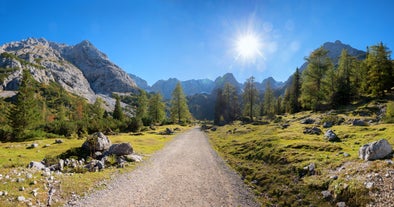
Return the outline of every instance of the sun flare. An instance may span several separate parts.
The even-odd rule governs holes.
[[[239,57],[245,60],[251,59],[255,59],[259,56],[262,56],[261,47],[261,43],[257,35],[251,34],[247,34],[245,35],[241,35],[236,41],[236,50],[238,57]]]

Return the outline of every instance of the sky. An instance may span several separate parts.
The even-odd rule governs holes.
[[[183,80],[208,78],[212,80],[227,73],[233,73],[239,82],[243,82],[252,75],[259,82],[270,76],[279,81],[285,81],[313,50],[328,42],[339,40],[363,51],[368,46],[383,42],[389,49],[394,50],[394,0],[332,0],[328,1],[318,0],[66,0],[62,1],[46,0],[0,0],[0,16],[1,22],[0,45],[29,38],[44,38],[49,41],[74,45],[86,39],[108,56],[110,60],[126,71],[147,80],[150,85],[161,79],[175,78]],[[248,35],[254,38],[245,45],[245,39]],[[244,51],[252,50],[252,55]]]

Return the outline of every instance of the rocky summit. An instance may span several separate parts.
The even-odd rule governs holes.
[[[109,60],[107,56],[96,48],[93,44],[86,40],[76,45],[72,46],[51,42],[44,39],[29,38],[21,41],[8,43],[0,46],[0,67],[2,70],[2,77],[0,77],[0,92],[17,90],[22,76],[22,70],[27,69],[33,75],[34,79],[41,83],[48,84],[52,82],[58,83],[67,91],[86,98],[93,103],[97,94],[109,95],[113,92],[135,92],[137,89],[135,82],[128,76],[126,72]]]

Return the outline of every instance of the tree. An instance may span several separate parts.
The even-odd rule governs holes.
[[[341,53],[337,70],[337,85],[335,89],[335,93],[333,99],[333,103],[335,103],[338,105],[344,105],[350,103],[350,102],[355,94],[356,93],[355,88],[352,84],[352,81],[351,81],[353,77],[356,60],[355,58],[349,55],[346,49],[344,49]]]
[[[276,105],[275,97],[273,91],[269,82],[267,82],[267,83],[264,94],[264,98],[263,102],[264,108],[263,114],[269,116],[267,117],[272,118],[274,115],[276,110],[275,109],[275,103]]]
[[[165,118],[165,105],[162,100],[162,97],[160,93],[155,93],[157,94],[152,95],[150,99],[149,98],[148,115],[149,119],[154,123],[161,123]]]
[[[140,93],[138,97],[137,102],[136,117],[143,119],[147,117],[148,109],[148,100],[146,92],[144,90],[140,90]]]
[[[120,121],[123,121],[124,117],[123,111],[120,103],[120,98],[119,96],[115,96],[116,100],[115,107],[113,113],[113,118]]]
[[[367,79],[369,83],[369,91],[373,97],[380,97],[385,95],[385,90],[390,90],[394,86],[393,75],[393,71],[392,64],[390,58],[391,51],[389,51],[387,47],[381,43],[371,46],[369,51],[365,60],[367,69]]]
[[[332,62],[327,56],[328,51],[321,47],[312,52],[310,56],[306,59],[308,63],[307,67],[303,73],[303,80],[301,88],[301,97],[300,97],[303,107],[305,107],[314,110],[318,110],[321,106],[322,102],[326,99],[326,96],[323,85],[323,80],[325,77],[327,70],[332,66]]]
[[[223,90],[220,88],[215,91],[216,93],[216,97],[214,115],[214,124],[217,125],[223,125],[225,121],[224,115],[225,111],[226,103],[225,99],[223,95]]]
[[[172,122],[180,124],[183,123],[190,121],[191,117],[190,111],[189,111],[186,98],[183,92],[182,86],[181,85],[179,81],[172,93],[172,97],[170,102],[171,106],[170,111],[170,115]]]
[[[289,107],[287,112],[291,113],[295,113],[300,111],[301,109],[300,101],[299,101],[301,93],[301,80],[300,73],[298,68],[296,68],[296,70],[292,78],[292,83],[290,87],[288,97],[284,99],[288,99],[289,101]]]
[[[238,95],[235,86],[229,83],[226,83],[224,86],[222,93],[223,98],[225,102],[224,109],[225,107],[225,119],[226,123],[228,123],[232,122],[238,118],[240,114],[240,108],[238,99]]]
[[[248,79],[247,79],[245,84],[243,96],[244,102],[244,115],[249,117],[252,122],[255,115],[256,115],[256,111],[258,107],[258,92],[255,85],[254,78],[253,76]]]
[[[12,109],[10,114],[11,126],[13,130],[13,134],[14,138],[21,140],[25,138],[26,132],[35,128],[37,123],[40,119],[40,115],[39,112],[40,110],[37,99],[36,101],[35,81],[28,70],[23,70],[23,74],[20,87],[19,86],[19,91],[15,105]]]

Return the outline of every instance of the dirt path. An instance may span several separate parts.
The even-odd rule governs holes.
[[[162,150],[154,155],[151,159],[132,172],[120,176],[109,182],[107,189],[95,192],[79,201],[75,206],[166,206],[196,206],[200,207],[211,206],[259,206],[251,195],[238,175],[227,167],[224,162],[211,147],[205,135],[199,129],[195,128],[178,136]]]

